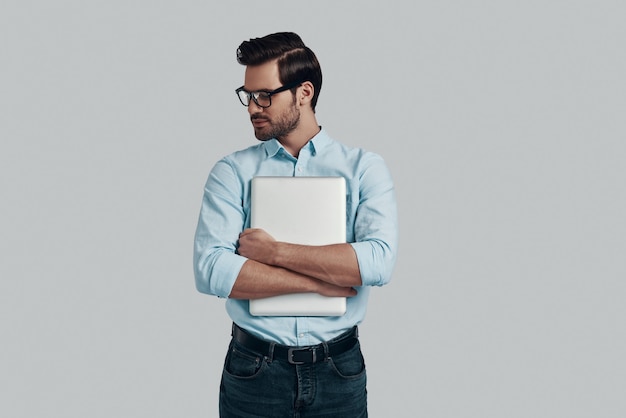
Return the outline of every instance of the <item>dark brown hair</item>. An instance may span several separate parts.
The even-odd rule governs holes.
[[[322,84],[322,76],[320,64],[312,50],[305,45],[299,35],[292,32],[280,32],[242,42],[237,51],[237,60],[240,64],[248,66],[260,65],[272,60],[277,59],[280,80],[283,85],[299,82],[310,81],[314,87],[314,93],[311,103],[314,112]],[[295,92],[296,88],[291,91]]]

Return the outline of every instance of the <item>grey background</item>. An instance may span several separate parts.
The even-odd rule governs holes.
[[[204,182],[212,165],[223,155],[255,143],[247,116],[232,91],[242,83],[244,69],[235,62],[235,49],[242,40],[281,30],[296,30],[320,58],[325,78],[318,108],[318,120],[338,140],[378,152],[386,159],[396,182],[401,220],[401,248],[392,284],[374,291],[361,335],[369,371],[370,414],[374,417],[626,417],[625,259],[626,57],[623,1],[583,1],[295,2],[107,1],[4,1],[0,7],[0,182],[2,201],[0,208],[0,416],[9,417],[216,417],[218,384],[230,326],[221,300],[195,292],[191,265],[192,243]]]

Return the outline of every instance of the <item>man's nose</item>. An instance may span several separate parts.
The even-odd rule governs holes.
[[[254,114],[255,113],[262,112],[264,108],[258,105],[254,100],[250,100],[250,102],[248,106],[248,111],[250,115]]]

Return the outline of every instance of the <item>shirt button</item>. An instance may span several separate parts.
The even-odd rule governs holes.
[[[302,172],[302,168],[300,167],[297,168],[298,172]]]
[[[302,338],[306,335],[304,333],[300,333],[299,336],[299,338]]]

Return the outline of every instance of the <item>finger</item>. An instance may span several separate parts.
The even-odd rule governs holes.
[[[243,236],[249,235],[259,231],[261,230],[258,228],[246,228],[248,229],[244,229],[239,235],[240,237]]]

